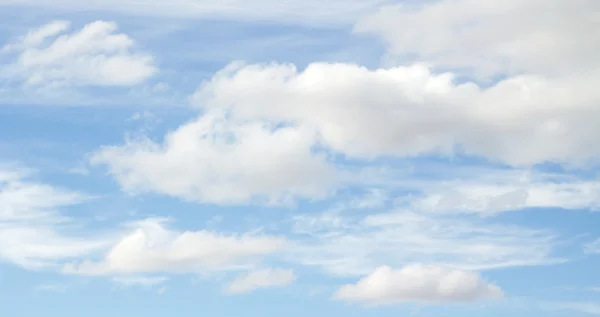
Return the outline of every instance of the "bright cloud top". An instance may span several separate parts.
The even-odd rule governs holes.
[[[17,53],[17,60],[9,67],[8,76],[21,77],[27,85],[36,86],[62,86],[66,85],[87,86],[132,86],[143,82],[157,72],[152,55],[135,51],[134,42],[127,34],[117,33],[117,24],[113,22],[97,21],[87,24],[81,29],[70,33],[66,33],[70,27],[70,23],[66,21],[54,21],[29,32],[15,43],[8,44],[1,50],[5,53]]]
[[[336,175],[340,171],[324,153],[338,153],[367,163],[368,159],[382,157],[473,155],[517,166],[529,166],[550,161],[570,165],[584,165],[590,162],[597,162],[600,152],[594,145],[600,130],[594,122],[600,119],[600,112],[592,101],[600,99],[591,77],[551,79],[527,75],[508,78],[486,89],[471,82],[457,84],[452,73],[436,74],[423,65],[372,70],[352,64],[316,63],[299,72],[294,65],[231,65],[203,84],[192,98],[193,103],[205,110],[203,115],[168,134],[163,144],[148,140],[131,140],[123,146],[106,147],[95,153],[91,162],[106,165],[127,192],[157,192],[187,199],[216,203],[236,203],[260,200],[269,202],[289,200],[293,197],[308,198],[323,198],[338,186]],[[530,204],[542,204],[535,199],[552,188],[530,192]]]
[[[503,297],[503,293],[498,286],[486,283],[479,274],[464,271],[447,269],[440,267],[421,265],[411,265],[398,270],[385,266],[378,268],[371,274],[354,284],[343,285],[335,294],[334,298],[340,300],[362,302],[373,305],[395,304],[405,302],[437,303],[452,302],[470,302],[483,299],[499,299]]]

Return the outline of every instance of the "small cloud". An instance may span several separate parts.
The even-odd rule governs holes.
[[[334,295],[334,299],[353,302],[360,302],[372,305],[387,305],[407,302],[426,303],[462,303],[488,299],[501,299],[504,295],[498,286],[486,283],[479,274],[471,272],[434,266],[420,265],[411,265],[398,270],[385,266],[379,268],[369,275],[356,283],[342,286]]]
[[[254,271],[237,278],[227,286],[226,292],[229,294],[238,294],[247,293],[262,288],[283,287],[291,284],[296,280],[296,276],[292,270],[278,269],[264,269],[262,270]]]

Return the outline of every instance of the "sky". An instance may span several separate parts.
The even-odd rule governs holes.
[[[0,0],[0,315],[18,317],[237,316],[327,316],[572,317],[600,315],[600,124],[600,2],[596,0],[287,0],[171,0]]]

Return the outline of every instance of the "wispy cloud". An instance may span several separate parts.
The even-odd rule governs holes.
[[[293,0],[283,2],[274,0],[226,0],[218,2],[207,0],[181,0],[177,1],[157,0],[150,0],[141,5],[137,2],[132,0],[118,1],[114,0],[87,2],[83,3],[71,0],[44,0],[40,1],[26,0],[22,1],[2,0],[0,5],[35,7],[41,7],[63,12],[74,10],[102,10],[138,16],[170,17],[175,18],[216,18],[238,20],[271,21],[288,24],[294,24],[332,26],[350,25],[360,16],[366,13],[373,12],[381,3],[392,2],[388,0],[331,0],[326,3],[311,0],[307,1]]]
[[[7,261],[31,269],[44,269],[56,267],[61,261],[87,255],[106,247],[110,240],[105,237],[90,237],[86,235],[75,235],[66,233],[70,219],[59,213],[62,207],[77,205],[88,199],[88,195],[37,182],[32,175],[32,170],[13,165],[8,169],[5,164],[0,170],[0,260]]]
[[[229,294],[241,294],[264,288],[272,288],[283,287],[291,284],[296,280],[296,276],[292,270],[281,269],[264,269],[251,271],[234,279],[226,288],[226,292]]]
[[[542,304],[542,308],[549,310],[570,311],[574,311],[594,315],[600,315],[600,302],[551,302]]]
[[[298,237],[286,256],[288,260],[308,266],[315,266],[335,275],[358,276],[365,275],[373,271],[383,263],[395,267],[407,265],[416,261],[469,270],[482,270],[518,266],[529,266],[544,265],[564,262],[565,259],[554,256],[554,250],[558,242],[556,234],[547,230],[536,230],[523,227],[505,225],[475,217],[449,217],[404,211],[373,215],[364,218],[340,217],[333,222],[329,221],[307,222],[303,218],[303,225]],[[309,224],[313,225],[312,232]]]

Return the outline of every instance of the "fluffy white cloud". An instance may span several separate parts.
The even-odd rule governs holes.
[[[470,302],[483,299],[498,299],[503,297],[503,293],[498,286],[486,283],[477,273],[426,265],[411,265],[398,270],[385,266],[378,268],[372,273],[355,284],[344,285],[335,293],[334,298],[340,300],[362,302],[374,305],[382,305],[406,302],[416,302],[421,303]]]
[[[132,193],[157,192],[200,202],[229,204],[258,202],[269,204],[288,203],[296,197],[307,198],[320,198],[326,196],[336,185],[336,172],[328,163],[327,157],[314,151],[315,131],[307,127],[279,127],[261,122],[251,122],[236,124],[212,112],[185,124],[167,135],[163,143],[159,144],[149,140],[132,140],[122,146],[105,147],[94,154],[91,163],[107,165],[124,190]]]
[[[233,235],[227,236],[216,233],[204,231],[190,232],[192,231],[180,232],[168,229],[164,225],[164,220],[158,219],[150,219],[136,223],[137,229],[117,242],[108,252],[102,261],[97,262],[87,261],[65,265],[63,273],[94,276],[101,275],[129,275],[139,273],[169,272],[178,273],[195,273],[210,270],[217,270],[243,268],[248,267],[260,262],[262,258],[278,251],[283,247],[285,240],[281,238],[269,236],[259,236],[248,234],[239,236]]]
[[[519,75],[502,80],[489,87],[483,87],[471,82],[458,83],[453,73],[435,73],[423,65],[418,65],[370,70],[356,65],[344,64],[313,63],[300,72],[294,65],[271,64],[267,65],[242,65],[236,63],[227,67],[201,86],[192,99],[195,104],[208,110],[227,110],[235,121],[264,120],[275,123],[316,127],[323,145],[335,151],[357,158],[370,158],[384,156],[409,156],[429,154],[446,155],[457,153],[483,156],[492,160],[515,165],[528,165],[550,161],[561,163],[583,164],[600,156],[600,150],[594,144],[600,134],[600,129],[596,123],[600,118],[600,108],[595,106],[600,98],[600,93],[596,87],[599,71],[592,70],[577,75],[554,78],[529,75]]]
[[[8,44],[1,50],[5,53],[18,53],[15,63],[5,70],[3,76],[8,76],[12,79],[22,79],[27,85],[36,86],[87,85],[110,86],[129,86],[141,83],[157,72],[152,56],[146,53],[135,52],[134,41],[124,33],[117,33],[117,24],[113,22],[97,21],[87,24],[80,30],[70,33],[66,33],[70,26],[68,21],[55,21],[31,31],[17,42]]]
[[[247,293],[262,288],[267,288],[287,286],[296,280],[296,276],[292,270],[280,269],[261,269],[263,270],[252,271],[244,275],[238,277],[228,285],[226,291],[230,294],[236,294]]]
[[[64,232],[68,229],[69,219],[60,214],[60,208],[78,204],[84,201],[87,197],[83,194],[37,182],[33,177],[34,171],[14,165],[0,165],[0,261],[6,261],[30,269],[40,269],[55,268],[65,261],[79,257],[91,254],[108,246],[110,239],[103,237],[90,237],[82,235],[69,235]]]
[[[288,0],[283,2],[276,0],[221,0],[217,2],[209,0],[148,0],[141,4],[134,0],[98,0],[82,2],[73,0],[0,0],[0,5],[13,5],[49,8],[62,11],[79,10],[95,10],[110,11],[128,14],[167,17],[192,18],[200,17],[251,20],[275,21],[288,24],[347,25],[353,23],[360,16],[366,13],[373,12],[381,3],[392,2],[388,0],[330,0],[326,2],[314,0]]]
[[[317,267],[333,275],[342,276],[359,276],[368,274],[383,264],[399,267],[415,262],[420,262],[466,270],[485,270],[511,267],[545,265],[560,263],[566,261],[553,255],[559,239],[552,231],[531,229],[525,227],[496,224],[491,220],[474,216],[442,215],[401,211],[392,213],[372,215],[365,218],[358,218],[341,215],[305,215],[294,220],[300,225],[292,227],[296,234],[284,256],[285,260],[303,265]]]
[[[431,63],[438,67],[462,69],[466,68],[478,74],[511,73],[531,72],[555,75],[560,75],[597,68],[600,64],[597,53],[600,49],[600,42],[592,30],[599,29],[600,25],[596,12],[600,9],[600,2],[593,0],[489,0],[485,1],[471,0],[442,0],[440,1],[428,1],[417,4],[403,4],[381,8],[378,13],[365,17],[356,25],[355,30],[361,33],[373,33],[380,36],[388,43],[391,54],[397,55],[403,60],[416,60]]]

